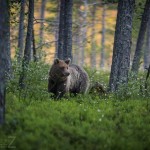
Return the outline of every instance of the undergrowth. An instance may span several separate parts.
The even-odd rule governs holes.
[[[0,148],[6,149],[13,148],[21,150],[31,149],[48,150],[50,149],[55,150],[89,149],[87,150],[114,149],[135,149],[139,150],[145,149],[149,149],[150,139],[149,135],[150,131],[150,108],[149,103],[150,99],[148,93],[144,93],[144,74],[140,74],[139,78],[134,79],[131,75],[128,86],[122,86],[116,94],[109,93],[104,96],[101,96],[97,93],[82,95],[78,95],[75,97],[71,97],[67,99],[55,100],[50,98],[50,96],[47,92],[47,83],[49,66],[41,62],[35,63],[31,63],[28,70],[25,89],[21,90],[18,84],[19,76],[21,72],[20,67],[14,61],[13,66],[13,74],[11,79],[8,84],[6,102],[6,123],[0,129]],[[88,68],[85,68],[89,74],[91,82],[99,82],[107,89],[109,74],[108,72],[99,71],[92,71]]]

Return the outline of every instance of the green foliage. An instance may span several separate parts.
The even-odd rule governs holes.
[[[120,100],[135,99],[135,98],[138,99],[149,99],[150,95],[150,86],[146,89],[145,90],[146,74],[144,73],[140,73],[137,78],[137,76],[131,72],[129,76],[128,84],[121,85],[118,91],[114,94],[115,98],[119,99]],[[149,86],[150,84],[150,83],[148,80],[148,84]]]
[[[109,73],[106,71],[102,71],[94,69],[91,70],[91,68],[85,68],[85,69],[87,72],[89,76],[90,82],[92,84],[96,82],[102,83],[101,84],[105,87],[103,88],[107,89],[107,84],[109,80]]]
[[[17,64],[17,62],[14,62],[12,68],[13,66],[13,74],[11,79],[8,83],[8,87],[7,91],[9,94],[9,92],[15,95],[20,99],[24,99],[24,100],[28,99],[39,100],[43,100],[46,98],[48,98],[47,89],[48,74],[49,66],[44,64],[43,62],[36,62],[38,63],[32,62],[30,63],[28,68],[27,69],[27,76],[25,80],[25,88],[22,90],[19,85],[19,79],[20,75],[22,72],[21,65]]]
[[[7,93],[6,114],[6,122],[4,126],[0,127],[0,134],[2,139],[0,144],[1,148],[8,148],[8,144],[14,139],[11,146],[12,146],[18,149],[59,149],[63,150],[82,149],[93,149],[97,150],[104,149],[148,149],[150,141],[149,133],[150,129],[149,123],[150,121],[150,113],[149,98],[140,94],[138,96],[141,79],[144,84],[144,75],[140,75],[141,78],[133,81],[134,77],[130,79],[128,88],[123,87],[118,91],[118,95],[114,94],[109,94],[103,98],[96,94],[78,95],[75,97],[71,97],[68,99],[62,99],[57,101],[50,99],[47,90],[47,81],[49,66],[41,62],[37,63],[30,63],[27,75],[28,74],[26,81],[26,87],[23,91],[19,91],[18,80],[20,72],[20,67],[14,61],[13,66],[13,77],[8,85]],[[109,73],[101,71],[91,70],[87,67],[86,69],[89,74],[91,82],[97,81],[101,83],[105,86],[108,84],[109,77]],[[127,94],[130,90],[131,94]]]
[[[48,71],[50,67],[50,66],[45,64],[42,62],[32,62],[29,64],[29,68],[27,70],[27,76],[25,80],[25,88],[21,89],[19,85],[19,79],[21,72],[21,65],[18,65],[18,63],[14,61],[13,64],[13,74],[11,80],[9,80],[7,88],[7,92],[12,94],[16,96],[19,100],[23,99],[28,101],[29,99],[36,100],[44,100],[49,98],[49,94],[47,93],[48,77]],[[112,95],[117,99],[123,100],[130,99],[135,99],[133,98],[139,99],[143,98],[150,97],[150,82],[148,78],[148,88],[146,92],[145,85],[146,77],[146,73],[140,73],[139,77],[135,77],[135,75],[131,74],[129,76],[129,80],[127,85],[121,85],[118,91],[114,94]],[[109,73],[108,71],[104,71],[93,69],[86,67],[85,69],[87,72],[89,76],[90,82],[91,85],[95,83],[96,82],[100,83],[104,88],[106,91],[108,87],[109,77]]]
[[[5,126],[1,128],[0,133],[5,138],[11,137],[15,137],[13,144],[18,149],[60,149],[64,150],[69,149],[124,149],[148,149],[150,140],[149,135],[150,126],[149,125],[150,119],[150,115],[146,108],[146,101],[136,100],[131,99],[123,102],[119,101],[115,101],[111,99],[101,100],[96,96],[95,99],[91,99],[90,96],[80,97],[80,99],[72,98],[69,100],[54,101],[50,100],[40,101],[34,101],[28,105],[23,102],[11,97],[12,95],[8,95],[7,109],[6,122]]]

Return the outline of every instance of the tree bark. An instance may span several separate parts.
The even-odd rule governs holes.
[[[60,2],[61,1],[57,0],[57,10],[56,14],[57,12],[56,17],[56,21],[55,34],[55,42],[56,40],[55,45],[55,58],[57,58],[58,48],[58,34],[59,22],[59,18],[60,6]]]
[[[100,64],[100,68],[104,68],[105,60],[105,31],[106,33],[105,24],[106,10],[106,6],[104,3],[102,13],[102,33],[101,46],[101,57]]]
[[[30,0],[29,2],[29,6],[28,21],[27,33],[26,40],[24,54],[22,65],[22,72],[20,76],[19,84],[21,88],[24,88],[25,87],[25,83],[26,73],[30,60],[31,52],[32,36],[33,26],[34,10],[34,0]]]
[[[65,16],[64,20],[65,20],[64,37],[64,47],[63,49],[64,59],[70,58],[72,61],[72,11],[73,1],[71,0],[66,0],[65,11]]]
[[[147,69],[148,69],[148,68],[150,64],[150,17],[149,19],[147,29],[146,42],[146,44],[144,54],[144,68]]]
[[[42,0],[41,9],[40,19],[41,19],[40,27],[40,31],[39,35],[40,39],[39,45],[41,45],[43,41],[43,31],[44,25],[43,21],[44,23],[45,10],[46,0]]]
[[[80,44],[80,50],[79,48],[80,54],[80,61],[79,59],[80,63],[80,66],[84,66],[85,62],[85,48],[86,44],[87,30],[87,21],[88,7],[88,1],[86,0],[82,0],[84,4],[84,11],[79,13],[80,17],[79,16],[80,20],[80,33],[81,35],[79,36]]]
[[[132,23],[132,22],[135,0],[130,0],[126,1],[122,0],[119,0],[118,5],[118,10],[116,27],[115,34],[114,44],[113,53],[112,63],[110,76],[109,83],[109,91],[113,92],[117,90],[118,90],[119,86],[123,84],[127,84],[128,78],[128,73],[130,65],[130,60],[131,42]]]
[[[78,33],[79,35],[79,31],[78,30],[80,29],[77,29],[75,34],[74,37],[74,52],[73,59],[73,63],[79,65],[79,51],[80,45],[79,47],[80,44],[79,37]]]
[[[65,11],[65,0],[61,0],[60,4],[60,8],[59,21],[59,29],[58,44],[58,51],[57,56],[59,59],[63,59],[64,58],[63,54],[63,50],[64,38],[63,40],[64,36],[64,32],[65,24],[64,25],[65,21],[64,23]]]
[[[33,47],[32,45],[33,53],[33,61],[36,62],[37,62],[37,54],[35,44],[35,38],[34,34],[35,36],[34,32],[34,28],[33,27],[32,34],[32,41]]]
[[[6,85],[6,81],[8,74],[9,76],[10,66],[10,33],[10,14],[9,9],[10,11],[9,4],[9,0],[0,0],[0,9],[2,13],[0,13],[0,125],[2,125],[4,123],[5,119],[5,101]]]
[[[144,41],[145,34],[147,26],[148,20],[149,20],[150,12],[150,0],[146,0],[144,11],[144,14],[143,12],[141,23],[139,32],[136,46],[134,57],[132,67],[132,71],[136,73],[138,73],[138,72],[140,65],[140,61],[142,54],[142,49]]]
[[[24,41],[24,23],[25,9],[25,0],[21,0],[20,16],[19,21],[19,29],[18,44],[18,56],[17,57],[18,63],[20,63],[23,56]]]
[[[29,3],[29,7],[28,22],[27,32],[26,41],[24,53],[24,62],[27,64],[29,64],[31,52],[32,37],[33,25],[34,11],[34,0],[30,0]]]
[[[73,46],[74,44],[73,62],[73,63],[79,65],[79,54],[80,50],[79,52],[80,46],[80,40],[79,36],[80,32],[80,25],[78,24],[80,24],[79,20],[79,16],[80,16],[78,12],[78,9],[77,12],[75,14],[75,22],[77,23],[76,27],[74,31],[74,37],[73,35],[74,39],[73,38],[74,43]],[[81,6],[79,5],[75,6],[77,7]]]
[[[60,13],[59,17],[60,15],[59,24],[59,30],[58,47],[58,58],[63,59],[70,58],[72,61],[72,9],[73,1],[71,0],[61,0],[60,9]]]
[[[96,50],[95,43],[96,45],[95,40],[95,17],[96,9],[96,5],[94,5],[92,11],[92,26],[91,41],[91,66],[92,68],[96,68]]]

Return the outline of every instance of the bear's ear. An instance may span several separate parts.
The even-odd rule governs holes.
[[[70,64],[71,60],[70,58],[69,58],[65,60],[65,62],[68,66]]]
[[[59,59],[57,58],[54,59],[54,64],[58,64],[59,63]]]

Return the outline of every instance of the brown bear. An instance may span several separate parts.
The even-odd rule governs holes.
[[[74,64],[70,64],[70,59],[65,60],[61,60],[57,58],[56,58],[49,72],[48,87],[48,92],[53,93],[55,96],[55,98],[61,98],[64,94],[69,93],[77,94],[78,93],[86,93],[88,89],[89,85],[89,79],[88,75],[83,68],[79,67],[79,66]]]

